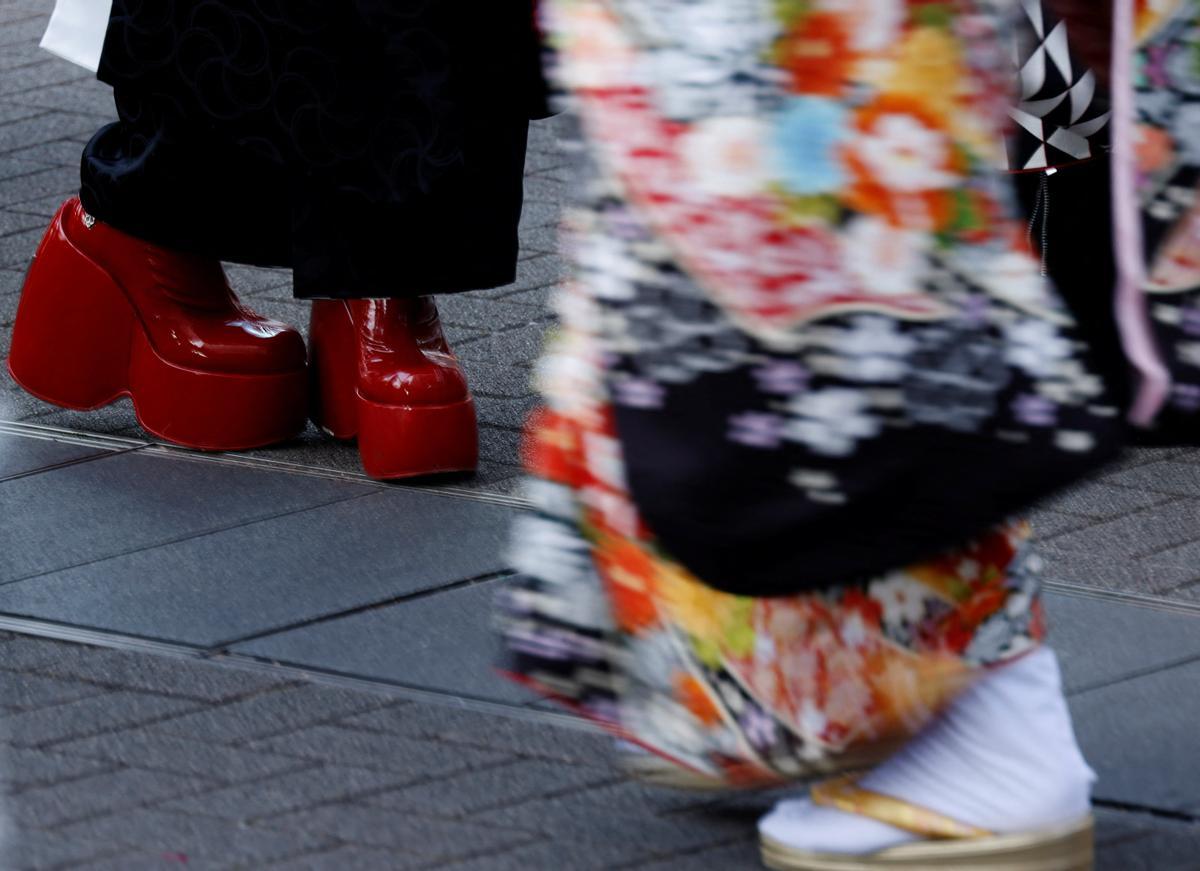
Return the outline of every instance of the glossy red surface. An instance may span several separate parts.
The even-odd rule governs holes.
[[[219,263],[157,247],[91,219],[74,197],[59,210],[41,244],[25,282],[14,328],[9,367],[14,379],[32,394],[57,405],[80,410],[103,406],[125,395],[131,396],[140,422],[150,432],[173,443],[204,450],[239,450],[284,441],[302,431],[306,415],[306,353],[300,333],[286,325],[257,315],[241,304],[230,288]]]
[[[446,341],[431,298],[385,300],[317,300],[313,307],[310,338],[314,384],[312,405],[314,423],[337,438],[357,438],[365,471],[374,478],[389,479],[474,470],[478,462],[478,438],[474,405],[464,375]]]

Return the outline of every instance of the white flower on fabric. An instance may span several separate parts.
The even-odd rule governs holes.
[[[628,254],[627,246],[619,240],[601,233],[590,233],[580,240],[576,250],[576,265],[585,279],[589,294],[598,299],[619,301],[632,300],[636,295],[635,282],[644,277],[644,266]]]
[[[852,647],[861,646],[868,638],[868,633],[861,614],[855,613],[842,622],[841,633],[843,642]]]
[[[1004,300],[1024,309],[1041,313],[1057,311],[1059,307],[1049,293],[1049,283],[1040,274],[1036,263],[1029,254],[1013,251],[997,254],[991,251],[983,251],[977,257],[964,250],[954,266],[967,274],[992,296]]]
[[[857,52],[868,53],[881,52],[893,44],[899,34],[908,10],[904,0],[825,0],[821,5],[822,11],[834,12],[845,16],[854,22],[851,45]]]
[[[760,119],[743,117],[739,118],[712,118],[697,123],[681,142],[682,154],[692,182],[700,192],[718,196],[744,197],[762,193],[770,179],[765,145],[770,130]]]
[[[882,579],[874,581],[869,586],[869,596],[879,603],[883,610],[885,621],[890,625],[898,626],[911,625],[919,621],[926,615],[926,596],[930,593],[925,586],[902,572],[893,572]]]
[[[857,328],[845,331],[842,339],[832,348],[838,355],[831,363],[827,370],[846,380],[867,383],[898,383],[909,373],[911,368],[907,356],[916,344],[914,340],[894,330],[894,325],[884,318],[871,319],[888,326],[889,330],[867,329],[861,332]],[[878,344],[870,344],[871,338],[878,339]]]
[[[1005,613],[1010,617],[1021,617],[1028,613],[1031,608],[1032,602],[1032,597],[1027,592],[1017,592],[1010,596],[1005,608]]]
[[[539,513],[574,524],[578,519],[579,507],[575,499],[574,491],[569,487],[540,478],[529,476],[524,479],[521,485],[521,494]]]
[[[1180,361],[1194,367],[1200,367],[1200,343],[1190,342],[1180,342],[1176,347],[1176,355]]]
[[[585,433],[583,440],[585,463],[588,469],[595,478],[615,490],[623,492],[626,488],[624,463],[620,443],[614,438],[596,433]]]
[[[1064,431],[1056,433],[1055,444],[1059,449],[1071,452],[1082,453],[1093,450],[1096,445],[1096,439],[1091,433],[1080,431]]]
[[[668,634],[661,632],[654,632],[633,638],[629,641],[630,653],[628,661],[638,678],[657,690],[670,693],[673,689],[672,678],[682,666],[679,650]]]
[[[743,115],[757,108],[762,96],[770,91],[771,68],[761,67],[746,54],[723,59],[686,48],[665,48],[648,54],[644,59],[647,79],[654,83],[657,108],[665,118],[680,121],[694,121],[706,117]]]
[[[899,330],[894,320],[879,316],[861,316],[854,319],[850,328],[839,335],[836,341],[836,350],[850,356],[869,356],[902,357],[911,353],[916,344],[915,339]]]
[[[856,279],[863,290],[869,293],[885,296],[911,294],[919,291],[923,272],[926,267],[926,255],[933,241],[929,233],[897,228],[886,221],[873,217],[858,217],[848,225],[842,235],[842,259],[848,272]]]
[[[518,518],[514,525],[513,534],[514,545],[509,555],[510,564],[518,572],[552,583],[565,585],[577,583],[587,572],[590,566],[590,551],[574,527],[536,515],[526,514]]]
[[[604,522],[619,534],[630,538],[637,534],[639,522],[638,514],[631,501],[623,495],[605,488],[590,485],[581,487],[578,491],[581,504],[588,510],[595,512],[604,518]]]
[[[900,113],[879,116],[868,132],[862,133],[855,144],[855,150],[879,182],[892,191],[915,194],[952,187],[958,182],[956,176],[942,168],[947,164],[950,151],[950,143],[946,135],[925,125],[916,116]]]
[[[828,456],[847,456],[853,453],[858,441],[878,435],[881,425],[877,418],[869,413],[869,401],[865,394],[856,390],[841,388],[832,388],[797,396],[789,404],[789,409],[794,416],[787,426],[786,437],[807,446],[816,453]]]
[[[977,630],[964,654],[968,662],[981,663],[994,662],[1001,659],[1010,645],[1019,635],[1010,619],[998,616],[987,621]]]
[[[1072,355],[1072,346],[1070,341],[1061,335],[1058,328],[1048,321],[1033,319],[1024,319],[1006,328],[1006,338],[1009,343],[1006,354],[1007,361],[1035,378],[1046,378],[1052,376],[1060,364]]]
[[[538,362],[534,379],[535,385],[549,407],[562,414],[585,421],[598,421],[602,416],[602,409],[607,400],[607,393],[602,377],[602,369],[598,366],[594,340],[574,330],[568,330],[557,335]]]
[[[767,635],[760,635],[755,639],[754,648],[754,661],[757,663],[774,664],[777,657],[777,645],[774,639]]]
[[[717,2],[679,2],[675,0],[616,0],[622,17],[629,25],[627,29],[638,34],[642,44],[653,48],[644,52],[645,73],[657,97],[659,108],[667,118],[689,121],[720,115],[744,114],[753,109],[759,96],[774,91],[767,82],[777,72],[764,61],[777,34],[778,25],[769,0],[721,0]]]
[[[636,68],[636,57],[621,37],[620,32],[609,18],[609,13],[597,4],[544,4],[556,13],[551,25],[557,32],[569,34],[569,50],[563,53],[562,79],[573,89],[601,88],[629,82],[632,70]]]
[[[828,718],[815,704],[811,699],[805,699],[797,723],[801,737],[808,741],[819,740],[823,735],[828,725]]]

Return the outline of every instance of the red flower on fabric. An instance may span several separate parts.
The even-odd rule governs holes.
[[[851,45],[851,30],[841,16],[828,13],[813,13],[802,16],[782,40],[778,48],[780,66],[789,72],[792,89],[799,93],[829,96],[838,96],[844,91],[856,57]]]
[[[521,451],[523,465],[531,474],[559,484],[575,487],[581,482],[582,472],[577,427],[571,420],[544,407],[539,407],[532,412],[527,421]]]
[[[653,597],[652,588],[655,569],[652,559],[639,547],[624,540],[612,538],[599,543],[594,552],[597,567],[604,581],[612,603],[614,618],[622,631],[634,634],[659,622],[658,610]]]

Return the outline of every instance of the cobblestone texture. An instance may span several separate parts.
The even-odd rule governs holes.
[[[294,681],[265,682],[262,674],[212,664],[121,652],[122,675],[110,671],[111,651],[0,633],[0,660],[8,664],[11,684],[37,686],[0,718],[0,790],[12,822],[3,869],[173,869],[500,869],[750,869],[758,867],[752,823],[772,802],[772,793],[725,797],[658,790],[627,781],[611,764],[609,741],[593,733],[472,708],[441,705]],[[1191,822],[1112,808],[1100,808],[1100,871],[1195,869],[1200,849],[1200,826]],[[32,713],[52,723],[82,688],[90,688],[92,709],[111,713],[89,721],[66,715],[39,749],[14,742],[14,723]],[[137,676],[152,673],[163,679],[177,670],[183,697],[164,681],[151,691]],[[71,678],[55,673],[63,660],[71,662]],[[200,682],[202,697],[188,691]]]

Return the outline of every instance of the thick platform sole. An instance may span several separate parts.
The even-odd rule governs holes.
[[[388,406],[357,396],[359,408],[358,444],[364,470],[370,477],[378,479],[400,479],[435,474],[471,472],[478,467],[477,419],[473,400],[467,399],[454,404],[435,406]]]
[[[396,406],[377,403],[363,397],[355,389],[338,404],[352,406],[351,410],[335,412],[336,421],[314,414],[314,423],[328,434],[342,440],[357,440],[361,460],[366,475],[379,480],[393,480],[440,474],[474,472],[478,465],[478,434],[475,407],[471,399],[448,405]],[[333,403],[326,396],[321,406],[328,410]]]
[[[910,871],[944,869],[963,871],[1092,871],[1094,864],[1093,821],[1089,818],[1059,829],[1025,834],[1005,835],[961,841],[927,841],[897,847],[874,854],[857,856],[812,853],[796,850],[767,838],[762,838],[762,856],[765,866],[780,871]]]
[[[129,301],[117,282],[62,235],[56,220],[44,240],[26,278],[13,331],[8,368],[14,380],[29,393],[49,403],[75,410],[91,410],[131,396],[138,422],[153,435],[174,444],[205,451],[241,450],[287,441],[304,430],[307,416],[307,377],[304,369],[278,374],[245,374],[210,372],[178,366],[163,358],[153,347]]]
[[[393,405],[380,403],[360,394],[357,388],[357,345],[352,321],[339,302],[317,301],[314,305],[314,319],[310,337],[312,390],[311,406],[313,422],[326,433],[343,441],[356,439],[365,473],[378,480],[394,480],[441,474],[474,472],[478,466],[478,428],[474,402],[469,397],[449,404]],[[317,306],[337,306],[317,317]]]

